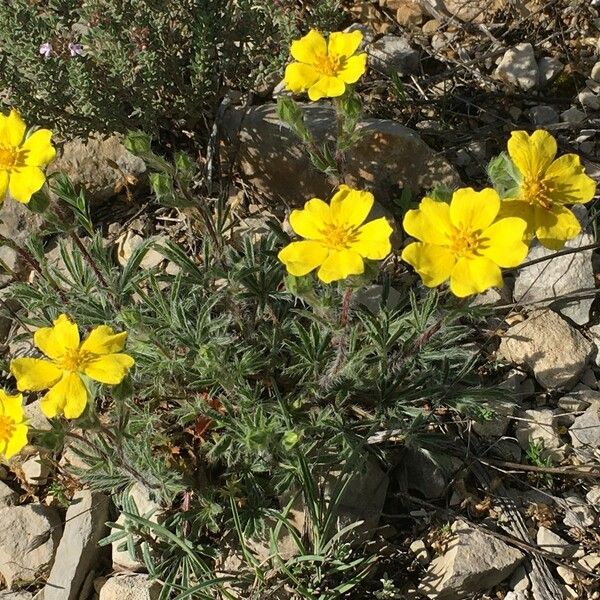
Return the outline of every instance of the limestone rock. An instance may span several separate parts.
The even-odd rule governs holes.
[[[9,588],[23,586],[37,581],[39,576],[43,576],[52,564],[54,554],[60,538],[62,530],[61,522],[57,512],[53,509],[39,504],[9,507],[0,509],[0,573],[4,578]]]
[[[77,600],[82,587],[89,573],[96,565],[101,549],[98,545],[98,541],[105,536],[109,510],[108,498],[101,493],[84,490],[76,493],[66,513],[65,528],[57,550],[54,563],[44,589],[44,600]]]
[[[510,327],[502,336],[499,352],[505,359],[516,364],[525,364],[531,368],[537,381],[547,389],[569,388],[577,381],[584,370],[593,350],[592,344],[567,322],[551,310],[546,309],[533,311],[527,319]]]
[[[418,72],[420,61],[420,54],[418,50],[413,49],[407,40],[401,37],[393,35],[385,35],[367,46],[367,52],[369,56],[369,66],[388,75],[396,74],[400,76]]]
[[[21,466],[21,470],[25,482],[30,485],[35,486],[41,486],[46,484],[50,473],[50,468],[47,462],[42,455],[38,452],[23,462]]]
[[[46,416],[43,413],[41,409],[41,401],[38,399],[25,406],[24,411],[26,417],[31,428],[43,431],[49,431],[52,427],[50,422]]]
[[[566,504],[565,515],[562,523],[567,527],[572,528],[585,529],[593,526],[596,521],[596,513],[591,507],[587,505],[585,501],[577,496],[568,496],[565,498]]]
[[[561,113],[561,120],[566,123],[573,125],[577,125],[582,123],[586,118],[586,114],[582,111],[575,107],[571,107]]]
[[[600,402],[600,392],[591,389],[579,383],[569,394],[567,394],[558,400],[558,406],[560,410],[559,423],[566,426],[571,426],[577,416],[584,412],[593,402]]]
[[[564,68],[563,63],[555,57],[541,57],[538,62],[539,76],[539,84],[541,88],[547,85],[561,73]]]
[[[524,558],[522,552],[477,529],[473,529],[464,523],[455,523],[452,528],[454,536],[444,554],[433,560],[419,586],[419,591],[430,598],[446,599],[469,598],[478,592],[488,590],[508,577]]]
[[[282,198],[287,203],[295,206],[302,205],[312,197],[329,198],[332,190],[332,182],[312,166],[301,145],[289,127],[281,122],[273,105],[265,105],[248,109],[232,108],[225,112],[224,128],[225,160],[235,158],[243,176],[273,203],[279,204]],[[381,203],[390,202],[396,188],[405,187],[415,192],[430,189],[439,184],[453,187],[460,184],[460,178],[448,161],[427,146],[415,132],[393,121],[378,119],[365,119],[358,125],[364,136],[347,154],[347,171],[353,175],[345,182],[349,185],[373,190]],[[320,145],[335,129],[335,115],[332,108],[311,104],[302,104],[306,125]]]
[[[4,483],[5,482],[0,481],[0,508],[4,508],[8,506],[13,506],[17,504],[19,496],[14,490]]]
[[[483,437],[494,438],[502,437],[506,432],[510,423],[511,418],[514,414],[516,406],[514,402],[498,398],[493,398],[484,404],[494,413],[490,421],[474,421],[472,426],[474,431],[479,435]]]
[[[19,591],[13,591],[15,592],[7,591],[0,591],[0,600],[32,600],[34,597],[30,592],[21,590]]]
[[[506,83],[520,88],[524,90],[530,90],[534,88],[538,85],[539,75],[539,71],[533,47],[531,43],[523,42],[507,50],[503,56],[495,72],[495,76]]]
[[[150,581],[147,575],[136,575],[122,576],[118,575],[107,579],[100,589],[99,594],[99,600],[158,600],[161,589],[160,583],[156,581]]]
[[[573,424],[569,429],[569,434],[571,438],[573,447],[581,458],[589,460],[600,459],[600,402],[593,402],[584,413],[576,418]]]
[[[75,186],[86,188],[86,198],[92,205],[101,203],[116,195],[119,182],[123,180],[124,176],[131,178],[134,187],[143,181],[146,169],[145,162],[128,151],[122,143],[121,137],[117,134],[106,137],[92,135],[88,140],[74,139],[65,143],[61,153],[48,169],[49,173],[61,171],[68,175]]]
[[[550,306],[576,323],[582,325],[589,321],[590,311],[594,298],[575,300],[561,300],[560,296],[594,288],[594,275],[592,265],[592,250],[584,250],[575,253],[555,257],[521,269],[515,281],[514,297],[516,301],[524,304],[548,300],[545,305]],[[577,248],[594,243],[593,236],[584,232],[566,243],[565,248]],[[554,252],[538,244],[532,248],[526,260],[531,260],[552,256]]]
[[[544,105],[540,105],[533,107],[528,111],[532,122],[536,127],[541,127],[547,125],[554,124],[559,122],[559,114],[552,106]]]
[[[559,449],[564,445],[557,430],[558,423],[556,415],[559,411],[546,409],[538,410],[533,409],[523,411],[520,415],[521,419],[516,430],[516,436],[520,445],[524,450],[528,449],[531,441],[543,444],[543,455],[552,459],[556,462],[563,457]]]
[[[564,557],[572,557],[576,550],[577,546],[568,542],[548,528],[541,526],[537,533],[537,545],[546,551]]]

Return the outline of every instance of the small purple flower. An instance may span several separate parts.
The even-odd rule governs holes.
[[[68,46],[69,52],[70,50],[71,57],[80,56],[83,54],[83,45],[78,43],[69,43]]]
[[[53,50],[51,43],[47,42],[44,42],[39,48],[39,53],[47,59],[51,57]]]

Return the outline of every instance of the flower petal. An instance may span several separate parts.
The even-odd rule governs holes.
[[[90,378],[101,383],[113,385],[119,384],[125,377],[128,371],[135,363],[134,359],[130,355],[119,353],[102,356],[86,364],[83,371]]]
[[[324,57],[327,53],[327,42],[321,33],[315,29],[311,29],[307,34],[300,39],[296,40],[291,43],[290,53],[294,59],[300,62],[308,64],[314,64],[318,57]]]
[[[530,136],[524,131],[513,131],[507,145],[509,155],[515,165],[523,176],[527,178],[539,179],[551,164],[557,152],[557,146],[556,141],[551,134],[543,130],[537,130]]]
[[[522,263],[528,252],[528,244],[523,241],[527,227],[527,223],[522,219],[515,217],[498,220],[482,233],[481,239],[485,247],[480,250],[483,255],[491,259],[498,265],[505,268],[515,267]]]
[[[26,125],[23,121],[19,113],[16,109],[12,109],[8,116],[0,115],[0,146],[17,148],[21,145],[26,129]]]
[[[23,398],[22,394],[8,395],[5,391],[0,389],[0,414],[11,418],[16,423],[20,423],[24,421],[24,417]]]
[[[65,372],[61,380],[52,387],[41,400],[40,407],[45,416],[49,418],[62,414],[69,419],[74,419],[79,417],[84,411],[88,401],[88,392],[81,378],[77,373]]]
[[[121,351],[124,347],[128,336],[127,332],[123,332],[115,334],[113,329],[106,325],[102,325],[93,329],[81,345],[82,351],[100,355],[110,354]]]
[[[555,250],[559,250],[564,246],[565,242],[577,236],[581,230],[581,225],[573,213],[567,207],[556,204],[549,209],[545,209],[539,206],[534,207],[535,231],[537,237],[540,243],[547,248]]]
[[[351,84],[356,83],[365,72],[367,63],[367,53],[362,53],[358,55],[350,57],[345,63],[342,69],[337,74],[338,77],[347,84]]]
[[[0,170],[0,204],[3,201],[9,186],[9,176],[8,171]]]
[[[339,189],[333,197],[330,204],[331,208],[331,217],[335,225],[344,228],[360,226],[364,222],[371,210],[374,203],[374,196],[369,192],[352,189],[346,185],[340,185]]]
[[[289,218],[289,223],[295,233],[307,239],[315,240],[323,238],[323,226],[331,222],[330,207],[323,201],[317,198],[313,198],[305,203],[303,210],[293,210]]]
[[[453,228],[450,219],[450,206],[445,202],[439,202],[426,197],[421,202],[418,209],[408,210],[403,220],[403,226],[406,232],[411,236],[423,242],[438,245],[450,244],[450,237]]]
[[[80,342],[78,327],[67,315],[61,314],[58,318],[54,320],[52,327],[46,327],[38,329],[34,335],[34,342],[37,348],[47,356],[53,359],[60,359],[67,351],[78,349]]]
[[[56,150],[51,144],[52,132],[47,129],[41,129],[36,131],[26,139],[22,147],[27,153],[25,157],[25,164],[29,166],[35,166],[39,167],[44,166],[52,161],[56,155]]]
[[[323,263],[329,254],[329,251],[327,247],[315,241],[301,241],[290,243],[279,252],[278,257],[281,262],[285,265],[288,272],[292,275],[300,277],[307,274]]]
[[[287,89],[295,93],[296,93],[306,90],[316,83],[321,75],[313,66],[298,62],[287,65],[285,72],[284,79]]]
[[[462,231],[474,232],[478,230],[484,230],[492,224],[498,213],[500,208],[500,199],[496,191],[490,188],[477,192],[472,188],[462,188],[454,192],[450,206],[450,217],[453,225]]]
[[[18,358],[11,361],[10,366],[10,370],[17,382],[17,387],[19,391],[38,391],[48,389],[61,379],[63,372],[51,362],[42,359],[30,358]]]
[[[561,204],[587,203],[594,197],[596,190],[596,182],[591,178],[585,174],[584,169],[581,165],[579,156],[572,154],[567,154],[560,157],[552,163],[546,172],[544,181],[548,183],[550,190],[549,195],[553,202]]]
[[[341,78],[332,76],[323,76],[307,90],[310,101],[316,101],[324,97],[338,97],[344,94],[346,87],[344,82]]]
[[[458,260],[452,272],[450,280],[450,288],[453,294],[459,297],[464,297],[475,294],[484,292],[491,287],[501,287],[503,283],[502,275],[499,267],[490,259],[486,257],[479,257],[472,259],[462,258]]]
[[[528,224],[524,235],[525,240],[530,240],[535,234],[534,207],[526,201],[516,200],[503,200],[497,217],[497,221],[507,218],[518,218],[523,220]]]
[[[352,250],[333,250],[322,264],[317,274],[318,278],[325,283],[329,283],[344,279],[351,275],[358,275],[364,273],[364,262],[360,255]]]
[[[13,199],[22,203],[28,203],[34,193],[40,190],[43,186],[46,180],[45,175],[39,167],[29,166],[17,168],[11,172],[9,183],[9,191],[10,195]]]
[[[366,258],[373,260],[383,260],[391,251],[391,246],[390,237],[393,231],[386,218],[382,217],[364,224],[358,231],[358,240],[353,244],[351,249]]]
[[[7,443],[3,453],[7,460],[22,450],[27,445],[28,441],[27,434],[28,436],[28,425],[21,423],[15,426],[11,436]]]
[[[339,56],[347,58],[351,57],[358,49],[363,39],[363,33],[359,30],[355,30],[350,32],[334,32],[329,35],[328,46],[328,54],[331,56]]]
[[[456,263],[456,259],[451,250],[445,247],[437,245],[419,242],[414,242],[405,247],[402,253],[402,259],[411,265],[420,276],[425,286],[430,287],[437,287],[449,278]]]

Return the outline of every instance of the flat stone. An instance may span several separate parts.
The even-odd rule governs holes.
[[[0,508],[4,508],[8,506],[13,506],[17,504],[19,499],[19,494],[7,485],[4,482],[0,481]]]
[[[565,515],[562,523],[567,527],[571,527],[581,529],[585,529],[593,526],[596,521],[596,514],[594,510],[585,503],[585,501],[578,497],[574,496],[570,496],[565,498],[567,506],[565,510]]]
[[[516,428],[515,434],[520,445],[523,450],[527,450],[532,442],[543,443],[543,448],[542,455],[551,458],[555,463],[564,457],[560,449],[564,444],[557,430],[558,423],[556,415],[560,411],[545,409],[539,410],[531,409],[520,413],[520,419]]]
[[[19,591],[13,591],[15,592],[7,591],[0,591],[0,600],[31,600],[34,598],[31,592],[21,590]],[[40,600],[44,600],[41,597]]]
[[[559,419],[559,424],[567,426],[571,426],[577,416],[584,412],[593,402],[600,402],[600,392],[591,389],[586,386],[579,384],[570,392],[558,400],[558,406],[561,412]]]
[[[43,413],[41,409],[41,400],[36,400],[25,406],[24,412],[30,427],[42,431],[48,431],[52,429],[52,425],[48,419]]]
[[[531,43],[525,42],[517,45],[507,50],[503,56],[495,72],[495,77],[506,83],[520,88],[524,90],[530,90],[534,88],[538,85],[539,75],[539,71],[533,47]]]
[[[148,575],[139,575],[120,576],[120,575],[108,578],[100,588],[99,595],[99,600],[158,600],[162,588],[159,582],[150,580]]]
[[[487,19],[497,11],[506,7],[508,0],[491,0],[484,3],[473,2],[472,0],[441,0],[442,5],[449,14],[456,18],[469,23],[485,23]],[[431,3],[439,7],[441,2],[438,1]]]
[[[503,436],[506,432],[509,426],[511,419],[515,412],[516,408],[515,403],[508,400],[504,400],[499,398],[492,398],[483,404],[494,413],[490,421],[473,421],[472,426],[473,430],[480,436],[490,438],[498,438]]]
[[[578,99],[581,104],[585,107],[589,108],[593,110],[600,110],[600,97],[595,93],[589,89],[585,89],[578,94]]]
[[[550,309],[534,310],[527,319],[510,327],[502,336],[499,349],[500,355],[514,364],[525,364],[532,370],[537,381],[547,389],[570,388],[577,382],[584,370],[593,352],[593,345],[565,320]]]
[[[594,460],[594,458],[600,458],[600,402],[594,402],[587,408],[585,412],[576,418],[569,429],[569,434],[571,438],[572,444],[578,455],[585,460]]]
[[[561,113],[561,120],[566,123],[573,125],[578,125],[585,121],[587,115],[582,111],[575,107],[571,107]]]
[[[444,554],[434,559],[431,563],[419,586],[419,592],[429,598],[450,599],[473,597],[477,592],[486,591],[500,583],[510,575],[524,558],[523,553],[498,539],[477,529],[473,529],[463,523],[457,522],[451,527],[454,535],[450,541]]]
[[[575,293],[594,288],[595,283],[592,265],[592,250],[583,250],[578,252],[555,257],[521,269],[516,279],[513,294],[516,301],[522,304],[535,303],[537,307],[544,306],[550,306],[577,324],[582,325],[589,321],[593,298],[576,300],[562,300],[561,296]],[[572,249],[591,244],[594,240],[592,234],[584,233],[565,243],[565,248]],[[533,260],[552,256],[555,252],[538,244],[532,247],[526,260]]]
[[[35,486],[41,486],[46,484],[50,473],[50,468],[47,462],[40,453],[36,453],[21,464],[21,471],[25,482],[30,485]]]
[[[262,105],[245,111],[240,108],[231,108],[224,113],[224,160],[229,161],[234,157],[244,178],[279,207],[282,199],[289,205],[300,206],[312,197],[329,198],[332,190],[332,181],[312,166],[301,144],[288,126],[281,122],[273,105]],[[451,187],[461,185],[458,174],[448,161],[425,144],[417,133],[391,120],[365,119],[359,123],[359,130],[364,134],[358,143],[347,154],[347,172],[352,174],[345,183],[354,187],[373,190],[379,202],[388,208],[398,188],[406,188],[416,193],[440,185]],[[314,104],[300,104],[307,127],[313,134],[317,143],[321,144],[335,133],[335,110]]]
[[[394,74],[401,76],[417,72],[420,64],[420,52],[411,47],[410,43],[405,39],[401,37],[393,35],[384,35],[379,39],[368,45],[366,49],[369,56],[369,66],[384,73],[389,75]]]
[[[13,506],[0,509],[0,572],[9,588],[24,586],[36,582],[47,573],[52,563],[55,551],[62,533],[61,522],[57,512],[52,508],[37,504],[30,504],[22,506]]]
[[[537,536],[537,545],[542,549],[562,557],[572,557],[577,549],[577,546],[568,542],[548,528],[542,526],[538,529]]]
[[[547,125],[554,124],[559,122],[559,114],[552,106],[544,105],[539,105],[531,108],[529,111],[529,115],[533,124],[539,127]]]
[[[109,517],[109,505],[108,498],[102,493],[84,490],[75,494],[66,514],[64,531],[55,555],[55,560],[46,584],[44,588],[44,600],[77,600],[86,578],[99,559],[101,549],[98,545],[99,540],[106,536],[106,528],[105,524]]]
[[[415,556],[419,563],[424,564],[428,564],[431,559],[427,548],[423,540],[417,539],[410,544],[409,549]]]

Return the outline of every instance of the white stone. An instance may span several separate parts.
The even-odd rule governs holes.
[[[596,515],[594,510],[585,503],[586,502],[577,496],[567,496],[565,499],[566,502],[565,515],[562,523],[567,527],[571,527],[580,529],[584,529],[594,526],[596,519]]]
[[[564,445],[557,431],[557,420],[556,415],[558,411],[546,409],[539,410],[531,409],[520,413],[520,420],[518,420],[515,433],[520,445],[524,450],[528,449],[532,441],[543,444],[543,448],[542,455],[550,458],[555,462],[563,458],[563,454],[560,449]]]
[[[597,62],[593,67],[591,73],[591,79],[592,79],[597,82],[600,83],[600,62]]]
[[[530,90],[538,85],[539,75],[538,65],[535,56],[533,46],[527,41],[507,50],[503,56],[495,72],[496,77],[506,83],[519,87],[524,90]]]
[[[410,551],[414,554],[418,562],[422,564],[427,564],[431,561],[430,557],[429,552],[423,540],[417,539],[411,543],[409,547]]]
[[[572,444],[578,455],[584,460],[589,460],[600,459],[600,402],[594,402],[586,409],[584,413],[577,417],[569,429],[569,435],[571,436]]]
[[[599,96],[589,89],[585,89],[578,94],[578,99],[580,103],[584,106],[593,110],[600,110],[600,100]]]
[[[21,469],[25,482],[30,485],[39,486],[46,485],[50,471],[50,468],[46,460],[38,453],[36,453],[21,464]]]
[[[577,548],[575,545],[571,544],[549,529],[543,526],[538,529],[537,536],[537,543],[540,548],[548,552],[564,557],[572,557]]]
[[[99,594],[99,600],[158,600],[162,586],[158,582],[149,580],[148,576],[144,575],[134,575],[122,576],[118,575],[107,579],[100,589]]]
[[[516,407],[515,403],[509,400],[505,400],[500,398],[492,398],[485,403],[485,406],[494,413],[490,421],[473,421],[472,428],[479,436],[490,438],[498,438],[503,436],[506,432],[509,426],[511,418],[514,414]]]
[[[586,497],[587,502],[592,506],[600,508],[600,485],[595,485],[587,492]]]
[[[418,50],[413,49],[408,41],[404,38],[393,35],[385,35],[367,46],[367,52],[369,56],[369,65],[382,72],[388,74],[397,74],[401,76],[417,72],[420,61],[420,54]]]

